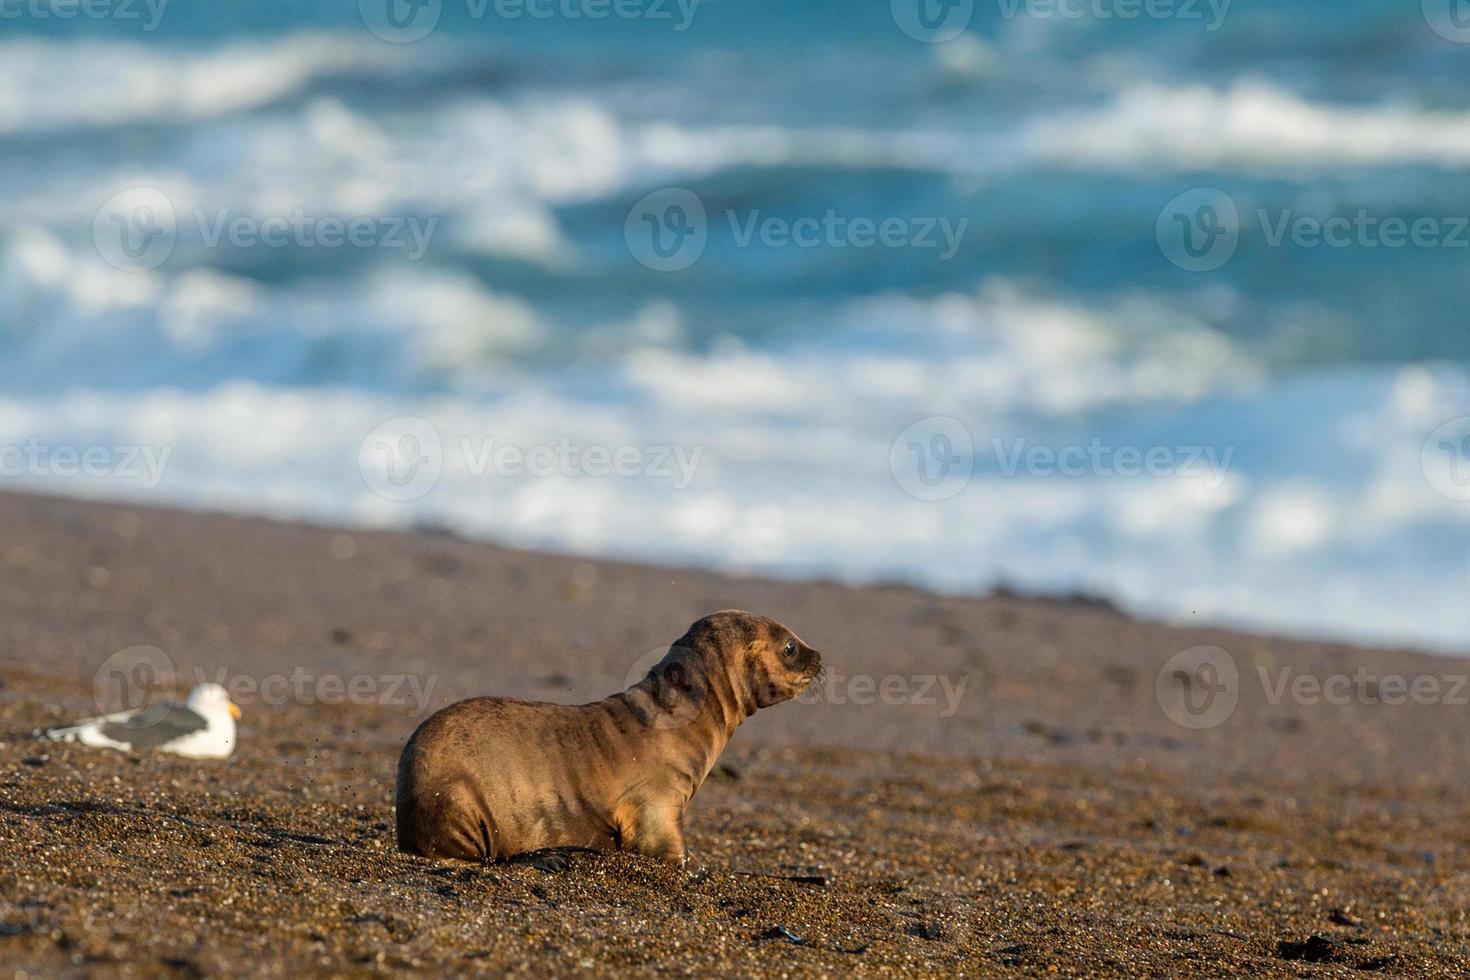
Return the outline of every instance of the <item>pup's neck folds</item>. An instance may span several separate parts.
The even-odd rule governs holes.
[[[650,735],[667,745],[663,757],[679,779],[688,781],[691,795],[699,787],[740,724],[758,709],[758,702],[743,673],[729,670],[721,657],[689,649],[680,657],[660,663],[648,676],[621,695],[636,716],[650,727]]]

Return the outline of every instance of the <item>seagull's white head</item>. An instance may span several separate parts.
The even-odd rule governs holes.
[[[191,690],[186,700],[186,705],[191,709],[207,717],[222,717],[227,716],[233,719],[238,719],[241,713],[239,708],[231,699],[228,693],[221,685],[214,683],[200,683]]]

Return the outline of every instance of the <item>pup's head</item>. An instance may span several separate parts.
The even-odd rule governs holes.
[[[716,658],[732,680],[752,693],[757,707],[763,708],[792,699],[803,694],[822,670],[821,655],[787,627],[764,616],[737,610],[725,610],[696,621],[676,646],[698,650]]]

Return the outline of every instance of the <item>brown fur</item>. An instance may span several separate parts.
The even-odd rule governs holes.
[[[400,757],[397,779],[397,831],[400,850],[432,857],[484,862],[553,847],[622,848],[680,863],[688,860],[682,825],[685,810],[739,724],[754,711],[799,696],[822,669],[820,656],[780,623],[748,612],[724,611],[697,621],[641,682],[596,704],[570,706],[485,697],[458,702],[429,717],[413,734]],[[788,640],[794,643],[794,656],[786,653]]]

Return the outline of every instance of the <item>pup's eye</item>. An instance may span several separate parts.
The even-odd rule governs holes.
[[[785,657],[789,659],[794,659],[798,651],[798,647],[795,640],[788,640],[785,645],[784,650]]]

